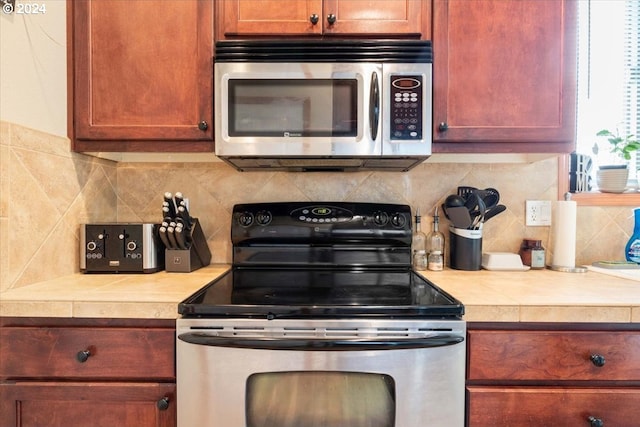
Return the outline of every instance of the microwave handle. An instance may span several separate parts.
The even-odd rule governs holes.
[[[377,72],[373,71],[372,76],[370,87],[369,121],[370,128],[372,140],[375,141],[377,138],[378,129],[380,113],[380,91],[378,77]]]
[[[192,344],[217,347],[223,347],[257,349],[311,351],[354,351],[377,350],[392,350],[426,348],[431,348],[455,345],[464,342],[464,335],[447,334],[430,337],[398,340],[362,339],[292,339],[225,337],[215,336],[199,333],[185,333],[178,336],[179,340]]]

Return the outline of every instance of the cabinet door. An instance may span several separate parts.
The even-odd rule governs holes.
[[[541,426],[584,426],[597,425],[597,419],[605,426],[635,426],[640,418],[640,391],[636,389],[594,388],[570,388],[516,387],[468,387],[468,427],[490,427],[501,426],[518,427]]]
[[[84,427],[88,426],[99,427],[171,427],[176,426],[175,384],[93,383],[17,383],[17,384],[0,384],[0,411],[3,415],[0,422],[3,427],[19,426],[24,427]]]
[[[80,0],[69,3],[73,13],[74,124],[76,140],[130,140],[161,141],[192,140],[209,141],[208,147],[212,147],[213,89],[213,6],[211,1],[187,0],[170,3],[159,0],[141,0],[126,2],[115,0]],[[85,149],[97,148],[109,151],[107,144],[81,145]],[[123,142],[118,148],[128,148]],[[167,151],[175,147],[167,143],[168,147]]]
[[[299,34],[322,34],[323,21],[322,0],[291,0],[284,2],[277,0],[223,0],[217,2],[219,8],[218,12],[219,38],[237,35],[266,35]]]
[[[576,75],[576,23],[575,2],[571,0],[519,0],[515,1],[493,0],[434,0],[433,40],[434,46],[434,152],[570,152],[574,146]]]
[[[381,35],[385,34],[414,35],[419,36],[422,32],[423,16],[422,7],[427,5],[428,1],[408,0],[380,1],[376,0],[364,1],[360,0],[324,0],[324,20],[325,34],[344,34]],[[335,16],[335,22],[331,25],[328,16]]]
[[[239,35],[269,35],[273,36],[286,35],[354,34],[367,35],[395,34],[416,36],[421,34],[423,22],[422,7],[428,7],[428,2],[424,0],[365,1],[361,0],[299,0],[283,2],[279,0],[224,0],[219,2],[220,29],[219,38],[231,37]]]

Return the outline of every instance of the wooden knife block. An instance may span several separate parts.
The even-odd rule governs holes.
[[[211,258],[211,253],[207,244],[206,239],[200,224],[197,218],[193,218],[193,222],[191,230],[191,243],[189,249],[165,249],[165,270],[168,272],[190,272],[210,264]]]

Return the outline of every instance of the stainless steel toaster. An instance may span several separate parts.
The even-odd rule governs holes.
[[[80,224],[80,270],[86,273],[151,273],[164,269],[164,246],[158,240],[157,229],[159,224],[143,223],[101,223],[97,224]]]

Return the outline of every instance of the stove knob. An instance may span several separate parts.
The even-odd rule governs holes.
[[[268,211],[260,211],[256,214],[255,219],[257,224],[262,226],[266,226],[267,225],[271,222],[272,218],[272,214]]]
[[[252,213],[250,212],[242,212],[238,217],[238,221],[241,226],[245,227],[249,227],[253,223],[254,217]]]
[[[373,220],[375,224],[379,226],[383,226],[387,224],[389,218],[387,213],[380,211],[378,211],[373,214]]]
[[[402,228],[405,226],[406,222],[405,217],[400,213],[394,213],[391,218],[391,222],[393,226],[398,228]]]

